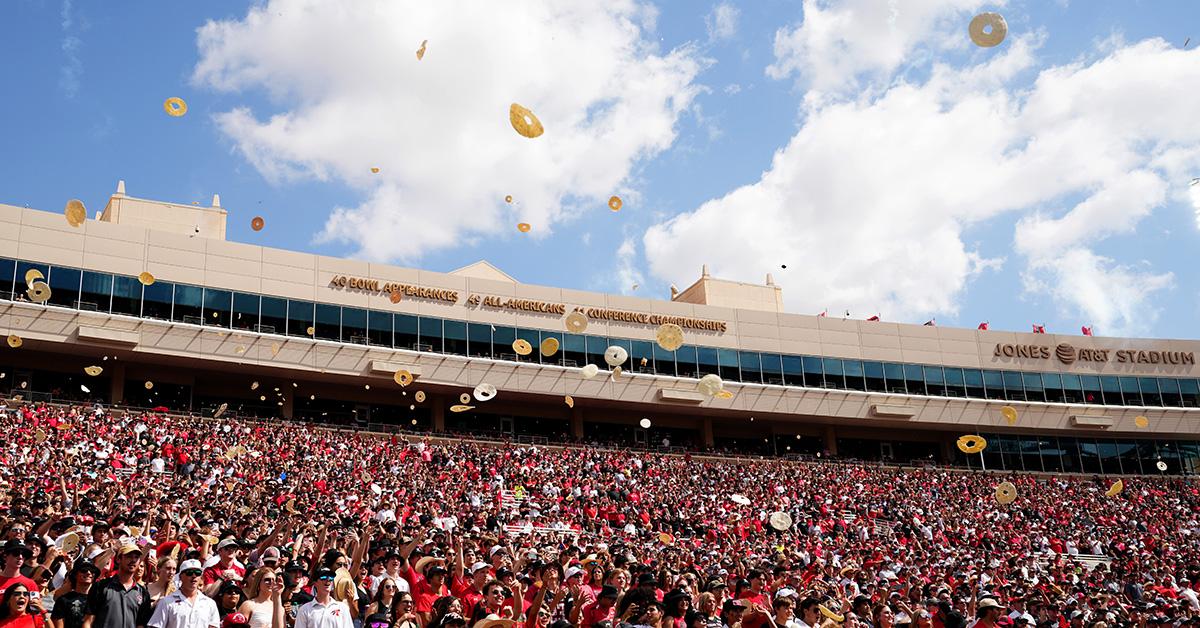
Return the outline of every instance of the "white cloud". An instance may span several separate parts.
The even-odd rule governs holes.
[[[678,116],[689,108],[699,88],[692,81],[707,63],[692,47],[660,53],[652,33],[656,10],[631,0],[602,3],[559,3],[548,0],[492,5],[461,1],[428,3],[369,0],[347,4],[310,0],[273,0],[250,11],[244,19],[209,22],[198,31],[199,60],[193,82],[224,91],[265,90],[282,110],[268,117],[244,107],[215,116],[219,127],[249,161],[268,179],[316,178],[341,181],[365,194],[361,204],[334,209],[318,238],[355,245],[357,255],[380,260],[412,260],[432,249],[454,245],[463,238],[510,231],[517,221],[531,222],[540,237],[551,232],[555,223],[572,213],[601,210],[638,162],[672,145]],[[530,107],[546,127],[544,136],[531,140],[515,134],[507,118],[511,102]],[[425,59],[417,61],[414,50],[427,38]],[[523,199],[519,207],[502,202],[507,193]]]
[[[1154,293],[1174,286],[1173,273],[1151,273],[1138,271],[1080,247],[1075,247],[1051,257],[1036,258],[1021,276],[1029,291],[1049,293],[1056,299],[1063,314],[1068,316],[1083,314],[1086,318],[1079,324],[1094,326],[1094,332],[1101,335],[1138,335],[1150,329],[1158,316],[1158,308],[1149,306],[1148,302]]]
[[[60,48],[63,55],[63,62],[59,70],[59,86],[67,98],[73,98],[78,92],[83,71],[83,63],[79,53],[83,43],[79,37],[70,34],[74,27],[74,18],[72,14],[72,0],[63,0],[60,10],[61,29],[64,35],[60,43]]]
[[[1187,124],[1192,106],[1186,87],[1200,82],[1200,51],[1180,51],[1157,39],[1119,48],[1091,62],[1044,68],[1031,86],[1008,84],[1034,65],[1030,37],[1012,37],[986,64],[961,68],[934,66],[924,83],[898,81],[875,96],[811,105],[796,135],[776,155],[761,179],[650,228],[643,239],[650,272],[669,281],[685,282],[705,262],[716,275],[756,282],[764,271],[788,264],[779,278],[789,310],[876,312],[891,320],[923,320],[933,315],[953,314],[971,277],[996,263],[964,244],[964,231],[989,228],[991,219],[1008,214],[1017,215],[1014,248],[1025,259],[1025,289],[1052,296],[1064,314],[1081,316],[1104,330],[1142,331],[1155,314],[1153,294],[1172,286],[1172,275],[1099,255],[1091,250],[1110,235],[1134,233],[1139,221],[1181,191],[1186,182],[1156,165],[1164,154],[1191,155],[1200,147],[1200,128]],[[1200,160],[1177,157],[1191,167],[1200,169]]]
[[[733,38],[737,31],[740,12],[736,7],[727,2],[722,2],[714,7],[705,19],[709,39],[713,41],[728,40]]]
[[[889,75],[909,60],[914,50],[923,47],[941,49],[965,46],[966,20],[972,10],[982,5],[981,0],[851,0],[835,2],[828,0],[804,0],[802,7],[803,19],[799,24],[778,29],[774,43],[775,62],[767,68],[767,76],[778,79],[794,76],[811,89],[809,97],[814,98],[825,92],[835,92],[854,87],[862,74]]]
[[[635,239],[626,237],[616,251],[617,264],[616,273],[619,284],[616,289],[623,294],[631,294],[645,283],[643,275],[637,266],[637,244]]]

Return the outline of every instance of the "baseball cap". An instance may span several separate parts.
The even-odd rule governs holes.
[[[117,555],[124,556],[132,553],[136,553],[140,554],[143,553],[142,549],[138,545],[130,543],[121,546],[117,552]]]
[[[266,563],[277,563],[280,559],[280,551],[274,547],[268,547],[263,553],[261,557],[261,562]]]
[[[475,573],[482,569],[486,569],[490,567],[489,564],[482,561],[478,561],[471,565],[470,569],[470,573],[474,574]]]
[[[249,622],[245,615],[239,612],[233,612],[226,616],[222,623],[222,628],[241,628],[249,625]]]
[[[568,580],[573,577],[583,574],[583,570],[577,567],[571,567],[566,570],[564,575],[564,579]]]
[[[217,546],[217,550],[222,550],[227,548],[232,547],[236,548],[240,546],[237,540],[233,537],[229,537],[221,541]]]
[[[193,559],[183,561],[178,570],[181,573],[191,570],[198,570],[203,571],[203,565],[199,560]]]

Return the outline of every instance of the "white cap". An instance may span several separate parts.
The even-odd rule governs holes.
[[[584,571],[577,567],[569,567],[565,572],[565,579],[569,579],[573,577],[584,573]]]
[[[192,569],[199,570],[203,570],[203,564],[198,560],[194,559],[190,559],[184,561],[180,566],[178,570],[181,573]]]
[[[794,589],[785,587],[778,590],[775,594],[776,599],[788,597],[798,597],[798,592]]]
[[[486,569],[490,567],[490,565],[482,561],[478,561],[471,565],[470,569],[470,573],[474,574],[475,573],[482,569]]]
[[[505,551],[504,547],[500,545],[495,545],[489,549],[489,557],[493,556],[497,553],[501,551]]]

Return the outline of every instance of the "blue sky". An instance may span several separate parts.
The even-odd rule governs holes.
[[[0,202],[58,211],[69,197],[100,210],[120,178],[133,196],[206,204],[218,192],[230,213],[230,239],[337,256],[365,257],[445,271],[484,257],[524,282],[666,298],[669,284],[688,285],[706,262],[718,276],[751,282],[772,273],[793,312],[842,312],[902,321],[1026,330],[1035,322],[1066,334],[1092,323],[1099,333],[1194,338],[1200,291],[1194,268],[1200,194],[1187,183],[1200,174],[1200,136],[1189,113],[1200,71],[1200,2],[895,0],[712,2],[523,3],[511,11],[493,3],[275,0],[269,2],[117,3],[98,0],[9,0],[0,11],[0,79],[11,89],[0,105],[5,144],[0,156]],[[970,45],[966,32],[971,16],[986,9],[1001,12],[1009,24],[1009,39],[991,50]],[[509,102],[520,102],[541,115],[548,132],[534,141],[517,136],[506,123]],[[169,95],[188,101],[188,116],[171,119],[161,109]],[[603,204],[615,192],[626,200],[619,214]],[[248,220],[261,213],[268,228],[254,234]],[[519,219],[534,224],[533,234],[517,233]],[[429,38],[425,60],[411,53]]]

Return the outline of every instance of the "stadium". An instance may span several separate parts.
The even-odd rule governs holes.
[[[0,309],[4,334],[20,338],[21,347],[0,352],[3,391],[28,401],[87,402],[211,417],[215,414],[324,423],[368,431],[467,434],[532,443],[605,443],[681,452],[720,452],[805,459],[818,457],[1005,470],[1123,475],[1200,473],[1199,388],[1195,341],[1073,336],[952,328],[788,313],[770,275],[761,286],[728,281],[702,273],[696,283],[659,300],[523,284],[484,261],[444,273],[292,252],[226,240],[227,209],[187,205],[127,196],[122,181],[102,212],[74,226],[62,213],[0,205]],[[684,329],[684,346],[669,352],[654,341],[657,327],[669,321]],[[989,446],[977,455],[964,454],[956,444],[962,435],[982,434]],[[28,278],[35,269],[51,289],[48,300],[32,303]],[[717,397],[698,392],[699,377],[718,374],[727,392]],[[611,346],[623,347],[629,358],[615,376],[603,353]],[[572,334],[564,319],[575,311],[587,316],[587,329]],[[466,398],[479,385],[493,385],[499,394],[485,402]],[[402,387],[392,379],[398,370],[410,371],[415,381]],[[533,351],[518,356],[513,341],[526,340]],[[581,374],[589,363],[601,369],[593,378]]]

